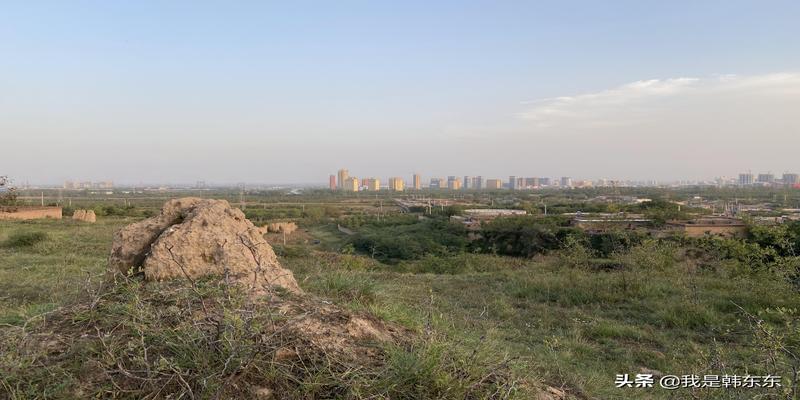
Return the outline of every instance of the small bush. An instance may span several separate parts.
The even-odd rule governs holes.
[[[5,247],[13,248],[30,247],[38,243],[43,242],[49,239],[49,237],[46,232],[37,231],[33,232],[16,232],[11,234],[4,243]]]

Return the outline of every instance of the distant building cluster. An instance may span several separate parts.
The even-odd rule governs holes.
[[[777,187],[781,186],[800,187],[800,175],[796,173],[783,173],[781,177],[777,177],[772,173],[760,173],[756,175],[751,172],[747,172],[743,173],[739,173],[737,178],[717,178],[717,186],[756,186]]]
[[[496,178],[485,178],[481,176],[460,176],[434,177],[429,178],[427,185],[423,185],[423,177],[417,173],[412,175],[410,181],[406,182],[403,177],[391,177],[387,180],[388,184],[384,187],[380,178],[372,177],[358,178],[351,176],[348,169],[340,169],[337,173],[329,175],[329,189],[333,191],[344,191],[349,192],[386,190],[397,191],[431,189],[464,190],[497,190],[501,189],[518,190],[527,190],[547,188],[572,188],[605,187],[652,186],[658,185],[655,181],[628,181],[601,179],[596,181],[586,180],[574,180],[570,177],[551,178],[547,177],[527,177],[509,176],[507,180]]]
[[[756,175],[749,172],[731,178],[721,177],[713,180],[697,181],[678,181],[666,183],[653,180],[577,179],[567,176],[555,178],[545,177],[527,177],[511,175],[507,179],[493,178],[485,178],[481,176],[462,176],[430,177],[424,185],[422,176],[416,172],[407,183],[403,177],[389,177],[387,186],[381,185],[382,181],[376,177],[361,178],[351,177],[347,169],[340,169],[337,173],[329,175],[329,189],[333,191],[345,191],[349,192],[386,190],[397,191],[430,189],[437,190],[498,190],[502,189],[515,190],[529,190],[553,188],[631,187],[669,187],[692,186],[784,186],[800,188],[800,175],[793,173],[784,173],[779,177],[771,173],[760,173]]]
[[[99,182],[83,181],[80,182],[76,181],[65,181],[63,185],[63,189],[68,190],[96,189],[111,189],[115,186],[112,181],[103,181]]]

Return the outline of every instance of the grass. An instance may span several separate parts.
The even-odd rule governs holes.
[[[376,314],[420,331],[431,329],[447,337],[449,344],[463,349],[480,348],[492,349],[496,357],[516,356],[511,365],[520,378],[534,385],[548,385],[565,389],[576,397],[599,398],[671,398],[675,393],[669,391],[616,389],[613,384],[615,373],[635,374],[645,369],[671,374],[739,373],[774,373],[764,362],[765,356],[755,345],[752,331],[737,306],[757,316],[767,309],[800,307],[800,298],[783,280],[770,275],[731,278],[722,271],[689,272],[679,266],[663,271],[628,271],[563,268],[557,257],[526,260],[485,255],[460,255],[446,261],[444,266],[432,269],[430,258],[403,265],[351,272],[354,281],[369,279],[374,283],[374,300],[368,305],[352,305],[370,309]],[[300,279],[310,282],[341,274],[337,258],[322,262],[317,257],[284,260]],[[748,398],[765,392],[707,391],[694,394],[707,398]],[[331,295],[328,291],[313,284],[306,289]]]
[[[324,239],[322,245],[308,245],[308,249],[287,248],[280,261],[294,272],[303,289],[332,302],[405,326],[421,338],[410,345],[383,349],[384,365],[355,373],[310,354],[305,361],[319,364],[312,370],[281,369],[263,359],[259,371],[293,398],[335,397],[346,398],[483,398],[507,391],[519,398],[531,398],[544,385],[564,389],[572,398],[746,398],[771,394],[757,389],[748,391],[629,389],[614,388],[615,373],[635,374],[647,368],[669,374],[752,374],[777,373],[765,364],[765,354],[756,347],[752,330],[738,307],[779,327],[788,317],[764,312],[768,309],[800,309],[800,298],[785,281],[770,275],[731,275],[723,268],[696,271],[681,264],[661,270],[602,268],[564,268],[557,256],[524,259],[472,254],[433,257],[387,266],[363,256],[329,253]],[[16,236],[47,231],[47,239],[23,246],[0,246],[0,323],[19,327],[42,320],[39,316],[70,304],[83,297],[104,270],[113,230],[131,221],[101,217],[96,224],[74,224],[70,221],[0,222],[0,244]],[[94,321],[109,332],[119,322],[128,321],[125,335],[113,335],[115,357],[122,357],[142,369],[140,334],[151,350],[165,355],[164,361],[153,359],[146,365],[166,378],[204,369],[217,375],[203,383],[196,373],[189,387],[210,396],[224,383],[221,366],[229,357],[259,344],[231,327],[231,343],[239,343],[238,351],[207,346],[204,331],[181,323],[187,299],[160,296],[155,285],[143,292],[130,288],[114,294],[119,301],[103,302],[100,308],[71,314],[73,324]],[[83,359],[107,360],[95,340],[73,348],[62,363],[43,371],[32,359],[3,374],[22,398],[37,395],[46,386],[50,397],[62,396],[81,379],[74,373]],[[232,327],[242,327],[246,318],[234,312],[226,315]],[[83,388],[85,397],[113,389],[107,386]],[[325,228],[311,228],[311,234],[336,235]],[[235,366],[246,362],[238,355],[234,355]],[[275,349],[269,346],[263,354],[274,355]],[[20,329],[7,327],[0,331],[15,332]]]
[[[309,286],[315,293],[334,299],[367,304],[373,301],[376,293],[376,285],[374,280],[364,274],[357,273],[344,270],[346,271],[338,271],[322,276],[318,279],[312,280]]]
[[[0,254],[0,324],[7,323],[19,324],[34,316],[54,309],[75,299],[83,283],[90,279],[96,281],[105,270],[112,237],[114,230],[131,221],[122,219],[101,219],[95,224],[74,223],[70,220],[0,221]],[[44,231],[47,239],[41,240],[31,238],[41,238]],[[19,245],[20,241],[26,245]]]
[[[42,242],[46,241],[49,237],[46,232],[35,231],[31,232],[15,232],[8,237],[3,243],[4,247],[11,248],[30,247]]]
[[[226,290],[213,280],[199,280],[194,291],[181,284],[142,282],[137,277],[106,288],[84,278],[103,274],[112,231],[127,221],[104,219],[96,225],[80,225],[65,221],[2,224],[3,236],[31,230],[51,231],[51,240],[28,247],[4,249],[2,270],[6,292],[0,312],[3,321],[0,331],[0,398],[77,398],[108,397],[141,398],[147,396],[175,398],[257,398],[267,392],[283,399],[335,398],[462,399],[507,398],[518,394],[517,384],[504,360],[452,347],[448,338],[433,333],[384,345],[364,343],[361,351],[343,351],[321,347],[303,331],[292,327],[284,311],[275,314],[276,308],[311,316],[331,302],[324,300],[298,300],[283,309],[277,296],[269,306],[253,307],[242,292]],[[367,314],[376,293],[374,281],[363,274],[372,264],[356,256],[345,257],[342,269],[319,280],[304,282],[306,289]],[[334,324],[346,319],[341,312],[328,312],[319,320]],[[308,252],[287,254],[287,259],[309,260]],[[344,340],[361,342],[346,328]],[[72,259],[66,266],[56,262],[61,256]],[[324,337],[338,335],[327,330],[318,334]],[[14,268],[23,262],[31,268]]]

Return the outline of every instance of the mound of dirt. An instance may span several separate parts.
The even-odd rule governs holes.
[[[163,207],[159,215],[130,225],[115,233],[108,267],[113,271],[122,273],[143,272],[146,279],[158,281],[176,279],[187,279],[192,281],[200,277],[211,275],[223,276],[230,282],[241,284],[255,294],[263,294],[278,286],[295,293],[301,292],[291,272],[281,267],[271,247],[263,238],[260,230],[249,221],[240,210],[232,208],[227,201],[195,198],[183,198],[169,201]]]
[[[92,210],[74,210],[72,217],[73,220],[92,223],[96,222],[96,213]]]
[[[283,233],[290,234],[297,229],[297,225],[293,222],[276,222],[267,224],[267,231],[271,233]]]

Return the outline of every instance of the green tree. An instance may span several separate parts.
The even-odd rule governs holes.
[[[17,194],[16,189],[12,185],[12,180],[7,176],[0,176],[0,205],[12,205],[16,203],[17,198]]]

